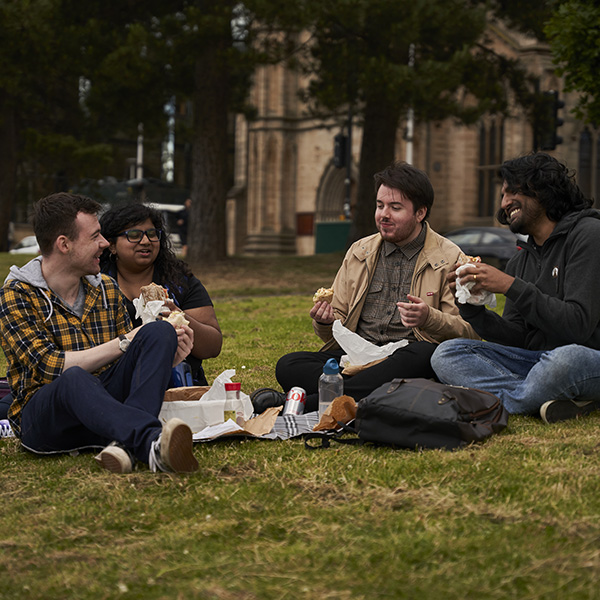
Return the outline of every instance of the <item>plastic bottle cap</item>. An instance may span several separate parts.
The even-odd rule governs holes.
[[[339,366],[337,362],[334,358],[329,358],[331,359],[328,359],[323,368],[323,373],[328,375],[337,374],[339,373]]]
[[[241,383],[239,382],[233,382],[231,383],[225,383],[225,391],[240,391],[241,389]]]

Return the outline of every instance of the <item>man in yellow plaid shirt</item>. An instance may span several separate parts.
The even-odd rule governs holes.
[[[7,372],[13,398],[8,417],[15,434],[27,450],[43,454],[104,447],[95,459],[111,472],[125,473],[133,471],[136,459],[149,465],[153,471],[190,472],[199,468],[193,453],[191,429],[182,421],[174,419],[162,426],[158,418],[164,393],[169,383],[172,367],[189,355],[193,342],[193,331],[186,326],[177,329],[163,320],[133,329],[116,282],[108,276],[100,274],[99,257],[109,244],[101,234],[97,214],[101,206],[91,198],[59,192],[42,199],[35,206],[33,223],[41,254],[21,268],[13,267],[0,292],[0,324],[1,344],[7,359]]]

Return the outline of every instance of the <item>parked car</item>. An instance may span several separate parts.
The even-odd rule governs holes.
[[[20,241],[11,249],[10,249],[9,253],[14,254],[39,254],[40,250],[36,237],[32,235],[25,237]]]
[[[463,253],[474,256],[480,256],[483,261],[498,267],[503,271],[509,259],[519,250],[518,242],[521,238],[507,229],[496,227],[466,227],[448,232],[444,235],[462,249]]]

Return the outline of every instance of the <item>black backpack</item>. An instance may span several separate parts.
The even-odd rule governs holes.
[[[341,431],[352,431],[358,435],[359,442],[368,442],[412,449],[427,448],[456,449],[473,442],[479,442],[504,429],[508,422],[508,413],[496,395],[480,390],[443,384],[426,379],[396,379],[381,386],[359,401],[353,428],[340,423]],[[322,446],[327,447],[331,438],[341,442],[355,443],[356,439],[339,438],[339,432],[323,436],[314,433],[309,437],[322,437]]]

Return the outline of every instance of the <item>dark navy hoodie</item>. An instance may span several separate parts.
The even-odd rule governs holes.
[[[507,264],[506,273],[514,276],[515,280],[506,294],[506,303],[502,317],[483,307],[459,304],[460,313],[473,327],[478,334],[487,341],[534,350],[546,350],[569,344],[579,344],[600,350],[600,210],[587,209],[582,211],[567,214],[557,225],[543,245],[539,248],[532,242],[518,242],[521,249]]]

